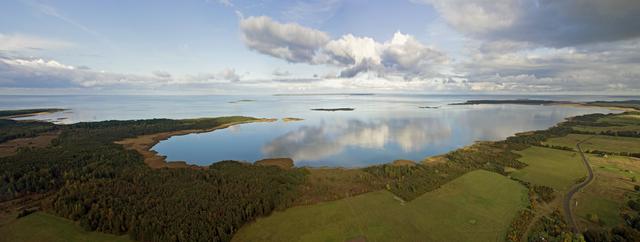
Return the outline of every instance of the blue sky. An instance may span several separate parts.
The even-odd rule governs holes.
[[[455,0],[370,1],[360,0],[294,1],[189,0],[185,1],[81,1],[8,0],[0,2],[0,93],[159,93],[249,93],[330,92],[519,93],[632,93],[640,90],[639,69],[640,3],[631,0],[596,1],[560,0],[555,2],[506,0],[487,1]]]

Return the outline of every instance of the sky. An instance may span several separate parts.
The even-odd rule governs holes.
[[[401,93],[424,94],[586,94],[631,95],[640,93],[640,0],[450,0],[253,0],[141,0],[137,1],[119,0],[2,0],[0,4],[0,94],[262,94],[285,93]]]

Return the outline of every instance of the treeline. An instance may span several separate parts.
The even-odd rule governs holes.
[[[390,164],[385,164],[363,168],[363,170],[373,175],[375,179],[386,183],[386,189],[405,200],[409,201],[427,192],[437,189],[442,185],[468,172],[470,169],[461,165],[448,162],[446,163],[430,165],[417,164],[414,166],[398,166]]]
[[[13,156],[0,158],[0,200],[4,201],[33,193],[57,191],[45,208],[50,211],[79,222],[85,229],[120,234],[128,233],[132,239],[143,241],[229,241],[234,232],[243,224],[276,209],[289,206],[297,195],[299,186],[306,178],[306,171],[301,169],[282,169],[270,166],[257,166],[232,162],[217,163],[205,170],[187,169],[170,169],[152,170],[145,165],[140,155],[112,142],[140,135],[177,130],[210,128],[229,123],[251,121],[255,119],[243,117],[228,117],[215,119],[173,120],[164,119],[129,121],[109,121],[56,126],[62,133],[50,147],[24,150]]]
[[[444,184],[470,171],[478,169],[484,169],[502,174],[506,174],[504,167],[522,168],[527,165],[516,160],[521,156],[512,152],[513,150],[526,148],[525,146],[511,145],[501,142],[485,142],[478,143],[468,148],[459,149],[448,153],[445,156],[449,162],[432,164],[417,164],[414,166],[401,166],[390,164],[385,164],[363,168],[363,170],[373,175],[377,179],[387,183],[387,189],[396,195],[408,201],[413,199],[427,192],[435,190]]]

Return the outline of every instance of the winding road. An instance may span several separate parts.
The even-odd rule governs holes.
[[[593,136],[588,138],[577,143],[576,146],[587,169],[588,173],[587,178],[583,181],[579,183],[574,185],[567,193],[564,198],[563,204],[564,210],[565,218],[567,222],[567,225],[571,227],[574,233],[578,233],[579,231],[578,227],[575,221],[573,214],[571,210],[571,201],[574,194],[587,185],[593,180],[594,176],[592,168],[589,163],[585,155],[580,146],[584,142],[592,138]]]

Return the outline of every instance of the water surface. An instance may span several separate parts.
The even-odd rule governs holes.
[[[440,154],[471,144],[479,140],[499,140],[518,132],[549,128],[567,117],[596,112],[612,112],[602,108],[585,108],[558,106],[498,105],[451,106],[447,104],[474,99],[535,99],[580,101],[603,100],[627,100],[635,97],[588,96],[506,96],[424,95],[366,95],[276,96],[272,95],[234,96],[0,96],[0,109],[41,108],[69,108],[66,112],[28,117],[62,123],[71,123],[89,121],[161,118],[190,118],[241,115],[265,118],[279,118],[290,117],[303,118],[305,121],[244,124],[213,132],[172,137],[152,148],[172,161],[182,160],[192,164],[207,165],[220,160],[240,160],[252,162],[264,158],[287,157],[293,158],[298,166],[327,166],[358,167],[389,162],[398,159],[421,160],[429,156]],[[314,108],[354,108],[354,111],[331,112],[310,111]],[[439,107],[435,109],[418,108],[423,106]]]

